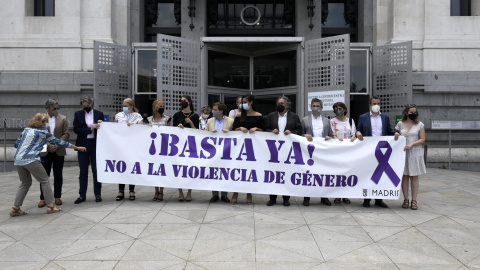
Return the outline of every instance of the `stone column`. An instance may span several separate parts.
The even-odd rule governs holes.
[[[322,34],[321,29],[322,29],[321,16],[321,0],[313,0],[313,4],[315,5],[314,14],[312,19],[312,23],[314,26],[311,31],[309,27],[310,23],[310,19],[308,16],[307,4],[308,0],[298,0],[294,2],[296,3],[295,12],[295,36],[299,37],[303,37],[307,40],[318,39],[316,38],[321,38]]]
[[[206,26],[207,14],[207,6],[206,1],[202,1],[196,0],[195,3],[195,17],[193,17],[193,22],[189,15],[189,10],[190,0],[181,0],[181,11],[182,9],[181,18],[181,37],[199,41],[201,37],[206,37],[206,30],[207,24]],[[192,31],[190,28],[190,25],[193,23],[194,27]]]

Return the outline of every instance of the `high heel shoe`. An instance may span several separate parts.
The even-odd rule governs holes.
[[[247,201],[246,201],[248,205],[252,204],[252,199],[253,201],[252,197],[252,194],[251,193],[247,193]]]
[[[11,209],[10,214],[11,217],[23,215],[26,215],[27,213],[21,210],[20,207],[15,207],[14,205]]]
[[[116,201],[119,201],[124,199],[124,191],[118,191],[120,192],[118,193],[122,195],[118,195],[117,195],[116,199],[115,197]]]
[[[236,193],[233,193],[231,200],[231,204],[236,204],[237,202],[238,193],[234,192]]]
[[[405,199],[402,205],[402,209],[403,208],[405,209],[409,207],[409,200],[407,199]],[[413,204],[413,201],[412,202]]]
[[[54,213],[62,211],[61,208],[58,208],[52,205],[53,206],[47,206],[47,214],[48,214]]]

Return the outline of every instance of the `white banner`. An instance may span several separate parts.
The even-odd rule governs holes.
[[[401,181],[405,160],[405,139],[402,135],[397,142],[392,136],[378,137],[365,137],[364,141],[355,140],[354,142],[333,140],[325,141],[321,138],[314,138],[313,142],[309,142],[303,137],[295,135],[278,135],[268,132],[243,133],[239,131],[214,133],[200,130],[182,129],[175,127],[156,127],[110,123],[103,122],[98,132],[97,147],[97,173],[99,182],[127,184],[235,192],[317,197],[377,198],[398,199],[401,192]]]

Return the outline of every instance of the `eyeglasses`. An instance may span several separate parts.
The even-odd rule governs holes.
[[[411,107],[418,107],[414,104],[409,104],[406,106]]]
[[[61,109],[60,108],[52,108],[52,111],[56,111]]]

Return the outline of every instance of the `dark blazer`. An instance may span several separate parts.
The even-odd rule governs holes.
[[[87,135],[92,133],[92,131],[87,125],[85,121],[85,112],[84,110],[80,110],[76,112],[75,111],[73,124],[74,128],[74,131],[77,135],[77,137],[75,145],[78,146],[87,146]],[[94,123],[98,123],[98,119],[104,121],[104,116],[103,112],[97,110],[93,110],[94,118]],[[95,130],[95,140],[97,136],[97,134],[96,136],[97,130]]]
[[[357,131],[360,131],[363,136],[372,136],[372,129],[370,116],[370,112],[360,115],[359,120],[359,122],[357,127]],[[395,134],[395,132],[391,127],[390,123],[389,116],[384,114],[380,114],[380,115],[382,122],[382,136],[393,135]]]
[[[299,116],[294,113],[290,111],[288,111],[287,116],[287,120],[285,128],[285,130],[289,130],[292,134],[300,135],[301,137],[302,133],[302,129],[301,122]],[[265,131],[270,132],[271,132],[276,129],[278,129],[278,123],[279,113],[275,111],[269,114],[268,113],[267,119],[265,123]]]

